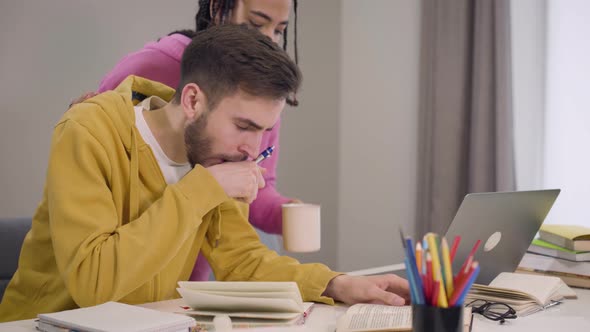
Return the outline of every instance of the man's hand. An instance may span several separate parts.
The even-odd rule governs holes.
[[[323,295],[331,297],[335,300],[351,305],[357,303],[368,303],[394,305],[400,306],[409,303],[409,283],[404,279],[398,276],[391,274],[386,275],[368,276],[355,276],[341,275],[336,277],[330,281]]]
[[[260,167],[254,161],[244,161],[240,162],[228,162],[208,167],[208,169],[224,190],[228,196],[245,202],[249,204],[256,199],[258,190],[265,186],[265,181],[262,175],[266,170]]]
[[[78,103],[84,102],[84,101],[97,95],[99,93],[95,92],[87,92],[75,99],[70,103],[68,108],[70,108],[74,105]]]

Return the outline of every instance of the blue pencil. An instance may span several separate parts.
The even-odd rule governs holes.
[[[409,259],[410,270],[407,271],[412,274],[417,290],[417,304],[424,304],[425,302],[424,298],[424,294],[422,282],[417,266],[416,261],[412,239],[408,237],[406,240],[406,251],[408,255]]]
[[[457,300],[455,305],[463,305],[463,304],[468,293],[471,287],[477,278],[478,275],[480,271],[480,267],[481,266],[477,265],[467,283],[461,294]]]
[[[413,275],[410,268],[409,261],[407,255],[404,259],[404,263],[408,274],[408,280],[410,287],[410,294],[412,303],[417,303],[417,293],[416,284],[414,280]]]

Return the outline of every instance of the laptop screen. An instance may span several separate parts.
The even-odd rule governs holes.
[[[462,237],[453,263],[453,272],[457,273],[473,247],[477,240],[482,240],[474,258],[480,265],[480,274],[475,282],[488,285],[500,272],[514,272],[559,194],[559,189],[548,190],[482,193],[475,193],[466,195],[455,216],[445,236],[449,244],[457,236]]]

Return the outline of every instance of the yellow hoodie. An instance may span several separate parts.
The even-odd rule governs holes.
[[[205,167],[197,166],[176,184],[167,185],[149,146],[143,141],[135,126],[132,95],[156,95],[166,100],[173,98],[174,90],[158,83],[130,76],[114,91],[108,91],[71,108],[55,127],[52,139],[46,183],[42,200],[34,216],[32,228],[24,240],[18,268],[5,293],[0,308],[0,322],[31,318],[38,314],[94,305],[108,301],[117,301],[134,304],[176,298],[177,281],[188,279],[199,251],[203,250],[218,280],[297,281],[304,300],[333,303],[332,299],[321,296],[329,280],[339,274],[320,264],[300,264],[292,258],[279,256],[260,243],[257,235],[244,216],[239,203],[229,198]]]

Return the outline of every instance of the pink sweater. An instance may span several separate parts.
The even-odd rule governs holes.
[[[175,34],[161,38],[158,42],[149,42],[141,50],[127,55],[117,63],[113,70],[104,77],[99,88],[99,92],[113,89],[129,75],[135,75],[163,83],[176,89],[180,79],[180,62],[184,50],[191,40],[186,36],[179,34]],[[276,191],[276,170],[279,152],[279,141],[280,119],[271,132],[265,132],[260,146],[261,151],[272,145],[276,146],[272,157],[261,162],[261,166],[267,170],[264,176],[267,185],[258,192],[257,198],[250,206],[249,219],[254,226],[268,233],[277,234],[282,233],[282,224],[281,205],[287,202],[291,199],[284,197]],[[210,267],[203,256],[200,254],[190,279],[195,280],[207,280],[210,273]]]

